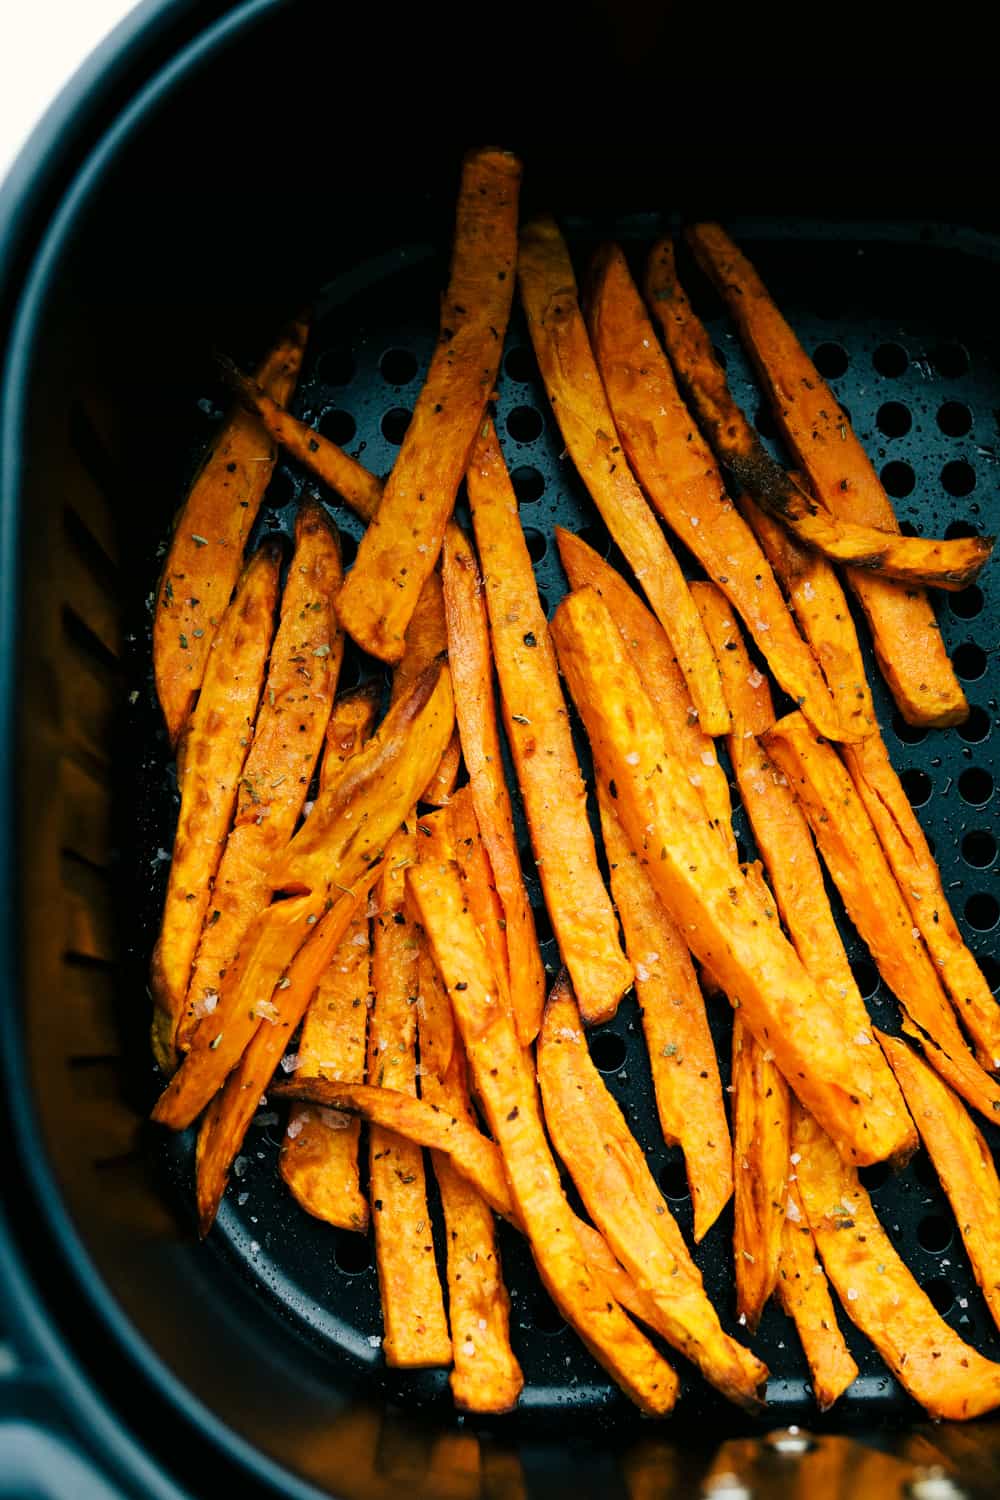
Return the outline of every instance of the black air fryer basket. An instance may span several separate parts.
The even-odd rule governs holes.
[[[367,1245],[306,1216],[278,1182],[278,1113],[265,1110],[248,1134],[214,1232],[203,1246],[194,1233],[191,1137],[169,1138],[145,1124],[158,1084],[148,1052],[146,969],[166,879],[177,797],[150,674],[151,597],[172,512],[224,403],[212,351],[252,363],[290,307],[312,298],[317,314],[294,411],[381,473],[390,469],[436,335],[461,149],[484,140],[508,142],[525,157],[524,207],[556,210],[583,274],[593,247],[613,234],[635,258],[655,236],[698,213],[726,220],[849,412],[907,529],[950,535],[999,529],[1000,235],[976,194],[976,148],[957,158],[919,119],[899,152],[889,107],[821,142],[797,123],[816,95],[762,87],[751,113],[738,93],[765,42],[742,21],[720,42],[709,17],[639,6],[375,15],[263,0],[239,5],[147,4],[123,26],[47,118],[0,199],[6,363],[0,436],[4,777],[2,1091],[9,1184],[0,1234],[0,1312],[12,1350],[0,1423],[0,1494],[204,1496],[236,1483],[249,1495],[448,1498],[590,1497],[994,1495],[1000,1475],[1000,1421],[931,1425],[844,1319],[861,1375],[830,1415],[817,1415],[793,1325],[771,1304],[753,1345],[772,1370],[766,1416],[756,1421],[733,1410],[686,1368],[675,1416],[654,1424],[634,1412],[554,1312],[519,1238],[502,1226],[502,1250],[526,1392],[515,1415],[486,1421],[455,1416],[444,1373],[385,1370],[376,1275]],[[996,837],[998,588],[993,565],[979,587],[939,598],[939,622],[974,709],[958,730],[925,733],[906,727],[868,661],[886,742],[933,844],[958,921],[994,986],[1000,901]],[[603,524],[564,457],[516,304],[502,366],[496,419],[549,611],[566,589],[552,539],[560,522],[615,559]],[[1000,1359],[1000,1346],[934,1172],[922,1151],[902,1173],[863,1173],[883,1223],[944,1317],[983,1353]],[[634,999],[590,1043],[685,1231],[692,1213],[679,1158],[660,1138]],[[769,443],[774,431],[732,327],[702,280],[691,282],[737,396]],[[695,1253],[724,1324],[735,1332],[728,1209]],[[299,499],[317,487],[292,461],[280,460],[257,529],[289,535]],[[878,1025],[897,1031],[897,1007],[844,918],[854,971]],[[546,962],[557,960],[523,826],[519,829]],[[324,491],[351,558],[360,523]],[[372,675],[372,664],[348,649],[341,685]],[[677,76],[683,59],[703,59],[698,79]]]

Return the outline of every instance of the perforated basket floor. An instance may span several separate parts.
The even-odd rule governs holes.
[[[997,311],[1000,244],[952,231],[869,226],[865,229],[773,223],[731,225],[852,418],[906,529],[945,535],[1000,530],[997,500],[1000,367]],[[370,1241],[326,1227],[301,1211],[281,1184],[275,1166],[284,1119],[267,1107],[250,1130],[205,1255],[218,1257],[343,1370],[403,1406],[451,1409],[445,1371],[398,1374],[383,1367],[377,1280]],[[999,916],[996,837],[997,715],[995,657],[1000,641],[1000,590],[994,563],[979,587],[937,599],[941,628],[973,707],[968,723],[955,730],[923,733],[901,722],[868,652],[869,676],[893,761],[931,839],[960,925],[995,988],[1000,976],[994,945]],[[418,245],[384,256],[326,289],[294,406],[297,413],[381,474],[391,468],[435,340],[437,299],[447,266],[442,250]],[[575,529],[619,564],[605,529],[561,448],[519,310],[514,310],[502,368],[496,417],[543,597],[550,613],[566,588],[552,539],[556,523]],[[504,1270],[511,1294],[513,1341],[527,1380],[519,1412],[503,1421],[522,1430],[579,1420],[640,1420],[560,1318],[541,1288],[522,1239],[501,1224]],[[862,1174],[892,1240],[948,1322],[985,1354],[1000,1358],[1000,1339],[979,1295],[950,1210],[923,1151],[902,1173],[874,1167]],[[635,1002],[629,995],[613,1022],[590,1034],[592,1054],[636,1133],[690,1243],[691,1209],[679,1152],[664,1149]],[[176,799],[150,692],[148,636],[133,643],[137,711],[149,724],[134,861],[144,907],[133,954],[138,965],[148,959],[164,889]],[[752,1345],[770,1367],[768,1422],[817,1422],[805,1362],[791,1322],[771,1303]],[[861,1374],[831,1416],[838,1425],[916,1412],[868,1342],[840,1317]],[[728,369],[734,392],[769,443],[775,434],[735,334],[714,296],[685,262],[686,278]],[[736,1334],[729,1207],[694,1254],[725,1327]],[[667,222],[653,217],[620,224],[567,223],[579,274],[598,239],[616,232],[636,259]],[[898,1010],[830,890],[858,982],[878,1026],[898,1031]],[[315,484],[293,463],[279,462],[259,527],[289,533],[298,498]],[[193,1220],[191,1134],[156,1141],[164,1182]],[[728,1431],[743,1421],[679,1359],[685,1388],[678,1413],[703,1422],[724,1412]],[[557,957],[522,819],[518,831],[546,962],[554,968]],[[383,670],[349,647],[341,680],[344,689]],[[730,1014],[713,1002],[710,1016],[727,1082]],[[325,492],[344,535],[346,563],[351,561],[361,524]],[[753,841],[734,793],[740,846],[752,857]],[[985,1124],[990,1147],[1000,1154],[1000,1131]],[[585,739],[576,724],[581,763],[590,771]]]

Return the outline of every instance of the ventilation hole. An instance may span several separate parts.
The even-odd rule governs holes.
[[[678,1159],[667,1162],[658,1174],[659,1185],[665,1197],[674,1201],[681,1201],[689,1197],[689,1187],[684,1163],[682,1159]]]
[[[384,414],[381,421],[381,431],[386,440],[397,446],[401,444],[408,428],[411,417],[411,412],[404,408],[398,407],[391,409]]]
[[[1000,905],[992,894],[985,892],[979,892],[969,897],[965,905],[965,917],[971,927],[977,931],[985,932],[992,930],[1000,919]]]
[[[941,482],[945,490],[954,497],[963,497],[972,492],[976,484],[976,471],[966,460],[954,460],[945,465],[941,473]],[[974,530],[965,534],[976,534]]]
[[[553,930],[548,911],[544,903],[532,906],[532,911],[537,938],[540,943],[547,942],[553,938]]]
[[[923,727],[908,724],[901,714],[897,709],[892,716],[892,728],[897,738],[902,742],[908,744],[919,744],[926,738],[928,731]]]
[[[995,993],[1000,987],[1000,962],[991,955],[983,955],[978,960],[979,966],[985,979],[991,990]]]
[[[868,999],[876,993],[880,982],[878,970],[873,962],[866,958],[860,958],[850,965],[855,982],[862,997]]]
[[[521,466],[512,471],[510,477],[519,504],[523,504],[536,502],[544,493],[545,481],[541,472],[532,466]]]
[[[523,384],[528,383],[535,378],[537,371],[537,366],[533,350],[530,346],[519,346],[510,350],[505,359],[504,364],[505,371],[511,380]]]
[[[348,1275],[356,1275],[368,1270],[372,1262],[370,1240],[361,1234],[337,1230],[334,1239],[334,1259],[339,1270]]]
[[[976,617],[981,613],[984,603],[984,596],[978,585],[973,584],[963,590],[948,594],[948,603],[953,614],[962,619],[971,619]]]
[[[339,536],[342,566],[345,570],[351,566],[356,558],[358,547],[358,541],[351,535],[344,531],[340,531]]]
[[[880,475],[883,486],[888,494],[896,498],[902,498],[907,496],[913,491],[916,481],[914,471],[908,463],[896,460],[890,462],[883,466]]]
[[[766,439],[775,440],[779,437],[779,431],[770,408],[766,406],[762,406],[757,409],[754,418],[754,424],[759,434]]]
[[[873,355],[873,364],[877,372],[881,375],[888,378],[897,378],[904,373],[909,363],[909,357],[907,351],[901,346],[895,343],[886,343],[877,347]]]
[[[950,540],[975,537],[979,535],[977,528],[972,522],[964,519],[958,519],[949,523],[944,534],[946,539]]]
[[[965,681],[976,681],[984,675],[987,667],[987,657],[985,651],[974,642],[965,642],[956,648],[952,656],[953,665],[958,676]]]
[[[611,551],[612,540],[607,528],[599,522],[594,522],[580,528],[578,534],[593,550],[606,559]]]
[[[919,534],[917,526],[912,521],[906,520],[902,520],[899,524],[899,530],[902,535],[909,537],[914,537]]]
[[[990,718],[984,709],[979,706],[973,706],[966,721],[957,726],[958,733],[962,739],[968,743],[980,743],[988,737],[991,725]]]
[[[322,435],[342,448],[352,440],[356,432],[356,423],[351,413],[338,409],[333,409],[324,413],[318,424],[318,429]]]
[[[418,368],[418,360],[409,350],[394,348],[385,352],[380,359],[379,366],[383,379],[389,384],[395,386],[404,386],[415,378]]]
[[[923,769],[912,767],[902,771],[900,779],[907,796],[913,808],[920,808],[928,803],[932,795],[933,785],[931,778]]]
[[[296,486],[294,480],[284,468],[278,468],[273,473],[266,494],[268,505],[280,508],[293,501],[296,495]]]
[[[544,558],[547,550],[547,542],[545,536],[534,528],[528,527],[523,530],[529,554],[533,562],[538,563]]]
[[[912,1159],[911,1164],[914,1174],[921,1185],[929,1191],[935,1191],[939,1189],[939,1181],[937,1172],[926,1150],[921,1147]]]
[[[924,1289],[928,1297],[939,1314],[944,1315],[950,1311],[954,1302],[954,1292],[950,1281],[944,1277],[936,1277],[931,1279],[925,1284]]]
[[[970,767],[961,774],[958,781],[958,789],[962,800],[974,806],[986,805],[993,793],[994,783],[992,775],[984,769],[977,767]]]
[[[536,1331],[551,1336],[559,1335],[566,1329],[567,1325],[553,1302],[543,1291],[539,1290],[532,1300],[529,1315],[532,1325]]]
[[[818,371],[827,379],[837,379],[846,372],[849,362],[849,356],[841,345],[831,342],[825,342],[816,348],[813,355],[813,361]]]
[[[939,408],[936,418],[940,430],[949,436],[958,437],[963,436],[968,433],[972,425],[972,414],[968,407],[959,402],[951,401],[945,403]]]
[[[614,1032],[606,1031],[592,1035],[590,1043],[590,1054],[595,1065],[601,1072],[610,1073],[614,1072],[624,1064],[626,1056],[626,1046],[624,1040]]]
[[[912,417],[908,408],[900,402],[891,401],[883,404],[878,410],[876,420],[879,430],[886,436],[890,438],[901,437],[910,431],[912,424]]]
[[[946,343],[938,346],[931,354],[931,362],[939,376],[950,379],[957,378],[965,374],[969,367],[969,356],[964,347],[956,343]]]
[[[996,840],[991,833],[980,830],[974,830],[965,834],[962,840],[961,848],[962,858],[971,866],[982,869],[988,868],[996,858],[997,850]]]
[[[720,366],[725,370],[728,365],[728,357],[725,351],[719,345],[713,345],[713,353]]]
[[[346,348],[340,347],[327,350],[320,357],[317,364],[317,373],[324,383],[334,386],[347,386],[352,380],[356,372],[356,364],[352,352]]]
[[[540,608],[547,619],[549,616],[549,603],[547,595],[543,591],[539,590],[538,597]]]
[[[891,1175],[891,1168],[888,1162],[882,1161],[859,1169],[859,1179],[869,1193],[875,1193],[884,1185]]]
[[[933,1214],[922,1218],[917,1227],[917,1238],[922,1248],[933,1253],[941,1253],[946,1250],[952,1241],[953,1233],[952,1223],[943,1215]]]
[[[517,406],[509,413],[506,420],[506,429],[512,439],[521,444],[533,442],[541,435],[543,428],[543,420],[539,410],[529,406]]]

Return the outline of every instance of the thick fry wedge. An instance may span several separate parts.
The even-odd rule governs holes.
[[[667,1144],[682,1146],[694,1210],[694,1238],[698,1243],[717,1218],[733,1191],[732,1153],[716,1055],[703,1001],[687,946],[659,899],[623,831],[605,782],[598,778],[598,799],[602,832],[610,870],[611,887],[623,928],[628,952],[636,971],[636,985],[662,1133]]]
[[[799,1190],[825,1269],[849,1317],[870,1338],[902,1385],[935,1417],[961,1421],[1000,1406],[1000,1366],[983,1358],[944,1322],[897,1253],[874,1212],[855,1170],[847,1166],[819,1125],[799,1107],[793,1107],[793,1144],[800,1159],[796,1169]]]
[[[356,881],[356,895],[342,895],[316,927],[315,933],[295,957],[284,980],[268,1000],[257,1000],[255,1031],[246,1051],[218,1094],[212,1100],[200,1126],[196,1156],[196,1192],[200,1233],[205,1237],[214,1221],[226,1186],[229,1169],[285,1049],[360,904],[362,910],[369,891],[381,868],[377,867]]]
[[[545,977],[532,914],[519,862],[510,799],[504,776],[492,678],[492,664],[486,607],[482,595],[482,580],[468,541],[453,523],[447,528],[442,554],[442,573],[448,633],[449,666],[455,690],[457,719],[470,780],[471,800],[503,910],[515,1024],[522,1045],[530,1045],[537,1033],[544,1003]]]
[[[815,496],[840,520],[897,533],[898,524],[890,502],[844,412],[763,287],[756,272],[718,225],[697,225],[688,236],[695,254],[723,296],[757,367],[791,449]],[[965,720],[969,707],[949,660],[928,599],[923,592],[859,568],[847,575],[868,620],[879,665],[902,713],[909,722],[943,727]]]
[[[449,805],[449,825],[457,867],[462,880],[466,903],[484,943],[490,965],[495,977],[501,1002],[510,1007],[517,1029],[517,1019],[511,1002],[511,977],[502,906],[492,881],[492,873],[482,840],[471,795],[471,788],[467,786],[456,794]],[[518,1032],[522,1045],[530,1044]]]
[[[575,277],[565,241],[553,220],[539,218],[522,229],[518,265],[519,286],[534,349],[551,404],[571,458],[670,640],[706,733],[717,734],[726,730],[726,719],[718,670],[680,568],[657,521],[630,470],[606,399],[579,305]]]
[[[342,580],[338,541],[319,506],[307,503],[296,519],[296,546],[281,604],[280,621],[272,648],[265,687],[239,787],[235,817],[214,882],[209,915],[202,933],[178,1035],[178,1046],[185,1051],[207,1001],[217,997],[220,983],[254,917],[271,901],[267,870],[274,856],[288,841],[300,815],[329,720],[344,646],[332,603]]]
[[[151,1045],[158,1064],[169,1073],[177,1063],[177,1032],[182,1021],[192,967],[211,896],[211,886],[222,856],[262,689],[278,590],[279,552],[267,546],[256,553],[244,573],[232,604],[225,612],[206,667],[201,694],[186,736],[179,768],[181,803],[162,923],[151,965],[151,986],[154,1002]]]
[[[878,1032],[878,1037],[899,1081],[913,1117],[950,1202],[978,1284],[995,1322],[1000,1326],[1000,1179],[987,1143],[960,1100],[916,1054],[900,1040]]]
[[[801,715],[792,713],[779,721],[763,740],[769,755],[788,778],[804,810],[826,864],[842,896],[850,918],[869,948],[882,976],[912,1021],[928,1034],[953,1063],[949,1079],[967,1101],[991,1118],[1000,1110],[1000,1089],[975,1061],[965,1043],[938,976],[909,913],[871,821],[845,767],[829,744],[817,740]]]
[[[369,684],[343,696],[334,706],[327,727],[324,753],[319,772],[319,792],[324,793],[339,776],[346,763],[370,737],[377,712],[377,691]]]
[[[384,1326],[383,1353],[389,1366],[409,1368],[452,1363],[452,1348],[432,1241],[422,1150],[404,1137],[374,1124],[369,1133],[369,1194],[374,1216],[375,1243]],[[369,1026],[368,1075],[373,1083],[413,1095],[417,1094],[416,1045],[420,936],[404,905],[407,868],[415,862],[417,833],[405,823],[387,844],[384,873],[378,892],[378,911],[373,924],[372,984],[375,1000]]]
[[[788,1087],[770,1055],[755,1040],[736,1013],[734,1020],[732,1048],[734,1211],[734,1256],[738,1314],[752,1331],[757,1328],[764,1307],[775,1288],[778,1279],[783,1227],[785,1220],[790,1130],[790,1104]]]
[[[593,587],[606,603],[616,623],[628,653],[669,736],[672,748],[688,769],[689,779],[699,788],[711,821],[718,827],[733,856],[737,852],[731,825],[731,802],[726,774],[718,762],[714,741],[701,724],[663,628],[621,576],[580,537],[557,526],[556,537],[563,566],[573,589]]]
[[[784,1311],[794,1322],[810,1368],[813,1389],[820,1411],[828,1410],[858,1375],[858,1367],[850,1353],[839,1327],[827,1280],[817,1259],[814,1237],[803,1208],[796,1180],[793,1174],[787,1184],[787,1201],[784,1211],[776,1291]]]
[[[574,1181],[589,1212],[614,1253],[642,1291],[656,1303],[666,1324],[668,1340],[729,1398],[752,1410],[759,1405],[758,1390],[767,1375],[766,1367],[749,1351],[723,1332],[678,1227],[649,1170],[642,1152],[588,1054],[577,1008],[564,976],[550,993],[537,1048],[538,1072],[546,1123],[556,1149]]]
[[[621,249],[613,244],[597,254],[589,307],[591,338],[610,406],[633,470],[656,510],[690,549],[740,613],[777,680],[821,732],[837,740],[845,729],[811,651],[801,638],[761,548],[729,498],[711,452],[679,394],[672,370],[661,348]]]
[[[409,871],[410,887],[439,970],[446,984],[469,1060],[475,1088],[503,1158],[513,1202],[524,1225],[543,1281],[562,1313],[629,1396],[650,1415],[670,1411],[677,1395],[677,1377],[616,1303],[607,1282],[583,1253],[544,1133],[535,1086],[510,1018],[499,1003],[482,942],[464,905],[458,874],[449,868],[436,869],[420,864]]]
[[[827,1119],[844,1154],[862,1164],[894,1155],[909,1137],[880,1118],[870,1118],[870,1069],[863,1049],[849,1037],[782,934],[773,910],[771,918],[701,813],[696,791],[669,751],[662,728],[605,604],[591,589],[568,595],[558,608],[552,626],[563,671],[587,729],[597,766],[617,787],[619,817],[654,886],[698,960],[715,974],[761,1045],[772,1050],[783,1074],[807,1105]]]
[[[153,658],[156,687],[171,743],[176,745],[187,722],[206,669],[212,644],[243,566],[243,553],[277,457],[274,445],[256,418],[239,408],[232,413],[217,436],[179,512],[158,586],[153,634]],[[285,402],[294,390],[308,334],[306,319],[293,321],[256,372],[258,387],[279,402]]]
[[[505,723],[549,916],[585,1020],[609,1019],[632,980],[632,970],[621,951],[613,908],[599,871],[580,774],[546,618],[540,606],[532,565],[518,516],[517,502],[492,425],[485,422],[468,471],[468,490],[481,563]],[[502,813],[484,817],[494,841],[486,844],[491,855],[508,836]],[[517,847],[503,848],[501,861],[513,881]]]
[[[510,152],[486,149],[470,153],[464,163],[458,205],[450,284],[443,300],[440,339],[379,507],[359,545],[357,559],[338,601],[341,622],[358,644],[383,660],[397,662],[403,653],[405,633],[423,583],[434,567],[471,448],[496,379],[512,297],[517,245],[517,223],[520,164]]]

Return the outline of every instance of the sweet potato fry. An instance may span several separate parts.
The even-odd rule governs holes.
[[[469,544],[458,526],[448,525],[442,553],[442,573],[448,633],[449,666],[455,690],[457,719],[470,780],[470,796],[503,910],[514,1020],[522,1045],[530,1045],[538,1031],[544,1001],[545,975],[518,855],[509,793],[505,782],[493,689],[489,631],[481,578]]]
[[[793,1143],[799,1159],[796,1169],[799,1190],[825,1269],[849,1317],[870,1338],[902,1385],[935,1417],[961,1421],[1000,1406],[1000,1366],[985,1359],[944,1322],[897,1253],[881,1225],[853,1168],[847,1167],[820,1126],[799,1107],[793,1106]]]
[[[157,591],[153,633],[153,658],[156,687],[171,744],[176,746],[202,683],[214,638],[243,566],[243,552],[274,467],[276,450],[260,423],[243,409],[233,411],[218,434],[178,514]],[[308,334],[308,322],[300,317],[285,330],[256,373],[258,388],[284,403],[294,390]]]
[[[959,1099],[915,1053],[900,1040],[878,1032],[878,1038],[896,1074],[913,1117],[950,1202],[978,1284],[995,1322],[1000,1326],[1000,1179],[987,1143]]]
[[[217,999],[219,985],[254,917],[271,901],[267,870],[276,853],[288,842],[301,811],[329,721],[344,645],[332,603],[342,580],[338,541],[319,506],[309,503],[301,508],[296,519],[296,546],[281,604],[280,623],[272,647],[265,688],[239,786],[236,812],[212,889],[210,913],[202,932],[177,1040],[184,1051],[207,1001]]]
[[[464,905],[459,877],[453,869],[418,865],[409,872],[410,887],[439,970],[447,988],[472,1071],[474,1085],[503,1158],[513,1202],[524,1225],[544,1284],[562,1313],[629,1396],[646,1412],[659,1415],[672,1408],[677,1394],[677,1377],[613,1299],[607,1282],[583,1253],[544,1133],[535,1086],[509,1015],[499,1003],[482,942]]]
[[[436,769],[421,796],[421,800],[431,805],[439,807],[447,805],[451,798],[460,772],[462,759],[459,733],[456,727],[453,731]]]
[[[546,1123],[557,1152],[572,1177],[589,1212],[614,1253],[641,1290],[656,1303],[665,1321],[669,1342],[699,1367],[704,1376],[729,1398],[753,1410],[759,1405],[758,1390],[768,1370],[751,1352],[724,1334],[678,1227],[649,1170],[642,1152],[589,1056],[580,1023],[579,1011],[563,976],[550,993],[537,1048],[538,1073]]]
[[[241,1059],[207,1109],[200,1127],[196,1155],[197,1201],[200,1232],[204,1237],[212,1226],[225,1189],[230,1165],[238,1152],[252,1118],[287,1045],[360,904],[362,909],[380,868],[376,867],[356,881],[356,893],[342,895],[316,926],[316,930],[291,963],[288,973],[269,1000],[258,1000],[255,1006],[254,1034]]]
[[[451,1363],[452,1349],[432,1242],[422,1150],[404,1137],[373,1124],[369,1136],[369,1193],[374,1215],[375,1243],[384,1325],[383,1353],[389,1366],[408,1368]],[[420,937],[404,906],[407,868],[416,861],[416,829],[405,824],[388,843],[373,930],[372,983],[375,1001],[369,1025],[368,1076],[377,1085],[416,1095],[416,1034]]]
[[[732,1154],[717,1061],[703,1001],[687,946],[659,899],[621,827],[605,781],[598,779],[598,799],[602,832],[610,870],[611,888],[623,927],[627,950],[636,970],[636,986],[661,1128],[666,1144],[682,1146],[694,1210],[694,1237],[698,1243],[717,1218],[733,1191]]]
[[[510,1007],[517,1028],[517,1018],[511,1002],[511,978],[502,907],[492,881],[492,874],[479,829],[469,787],[463,787],[449,804],[449,824],[454,847],[454,856],[462,882],[467,906],[483,939],[489,963],[496,980],[501,1002]],[[531,1044],[518,1032],[522,1045]]]
[[[279,554],[276,548],[264,547],[254,555],[222,620],[205,671],[202,690],[186,736],[179,768],[181,803],[162,924],[150,967],[153,999],[152,1046],[157,1063],[169,1073],[176,1064],[177,1037],[199,939],[211,897],[211,885],[221,859],[263,684],[278,589]]]
[[[782,1307],[794,1323],[809,1364],[814,1394],[821,1412],[827,1410],[857,1377],[858,1369],[840,1330],[826,1277],[817,1259],[814,1237],[803,1208],[795,1178],[786,1183],[787,1201],[784,1211],[776,1291]]]
[[[394,703],[409,689],[420,673],[433,663],[446,660],[448,645],[444,603],[440,575],[432,571],[423,585],[406,633],[404,654],[393,673],[390,703]],[[453,790],[459,769],[460,751],[456,726],[438,764],[419,800],[441,805],[447,802]]]
[[[738,1313],[752,1331],[757,1328],[763,1308],[776,1287],[787,1198],[786,1185],[790,1147],[790,1104],[788,1087],[769,1052],[762,1048],[743,1024],[738,1012],[734,1018],[732,1049],[734,1215],[734,1255]]]
[[[434,567],[461,480],[497,374],[513,292],[520,164],[510,152],[487,149],[469,153],[464,163],[458,205],[450,284],[443,300],[440,339],[379,506],[359,546],[357,559],[338,600],[341,623],[359,645],[385,661],[396,662],[403,654],[405,633],[423,583]]]
[[[492,425],[485,422],[469,466],[468,490],[481,563],[505,724],[547,907],[563,960],[569,970],[583,1015],[589,1021],[609,1019],[632,980],[632,970],[621,951],[613,909],[599,871],[582,784],[547,621],[540,604],[531,561],[518,517],[517,502]],[[499,818],[485,818],[494,838],[490,853],[498,846]],[[513,880],[516,850],[505,849],[502,857]]]
[[[621,249],[613,244],[597,254],[589,308],[590,335],[612,412],[633,470],[655,509],[690,549],[740,613],[777,680],[822,733],[839,740],[844,727],[813,655],[798,633],[772,572],[755,538],[729,498],[711,452],[679,394],[671,368],[661,348]]]
[[[576,281],[565,241],[552,219],[537,219],[522,229],[518,265],[519,287],[537,360],[567,449],[611,533],[621,549],[670,640],[706,733],[717,734],[726,730],[726,717],[717,667],[679,565],[626,460],[602,385],[578,301]]]
[[[670,751],[649,698],[629,658],[605,604],[591,589],[568,595],[558,608],[552,626],[563,671],[586,727],[599,771],[617,784],[619,817],[654,887],[700,962],[714,973],[760,1043],[773,1051],[784,1076],[807,1104],[829,1122],[844,1153],[862,1164],[893,1155],[906,1141],[890,1122],[870,1117],[870,1067],[805,970],[777,924],[750,889],[742,872],[701,814],[697,793]]]
[[[319,791],[323,795],[339,776],[347,762],[370,737],[377,712],[377,692],[370,684],[346,694],[335,703],[327,727],[324,752],[319,771]]]
[[[727,776],[717,760],[714,741],[701,725],[664,629],[616,570],[601,558],[582,538],[559,527],[555,528],[560,557],[572,588],[593,587],[606,603],[616,623],[628,653],[671,740],[672,748],[687,768],[692,784],[699,787],[711,821],[717,826],[734,857],[736,848],[731,826],[731,804]]]
[[[845,413],[767,294],[757,274],[717,224],[696,226],[688,235],[693,250],[725,300],[756,365],[790,447],[812,490],[829,512],[842,520],[897,533],[898,523],[889,500]],[[909,722],[943,727],[965,720],[969,707],[946,653],[930,603],[923,592],[859,568],[847,575],[868,620],[879,665],[902,713]]]

